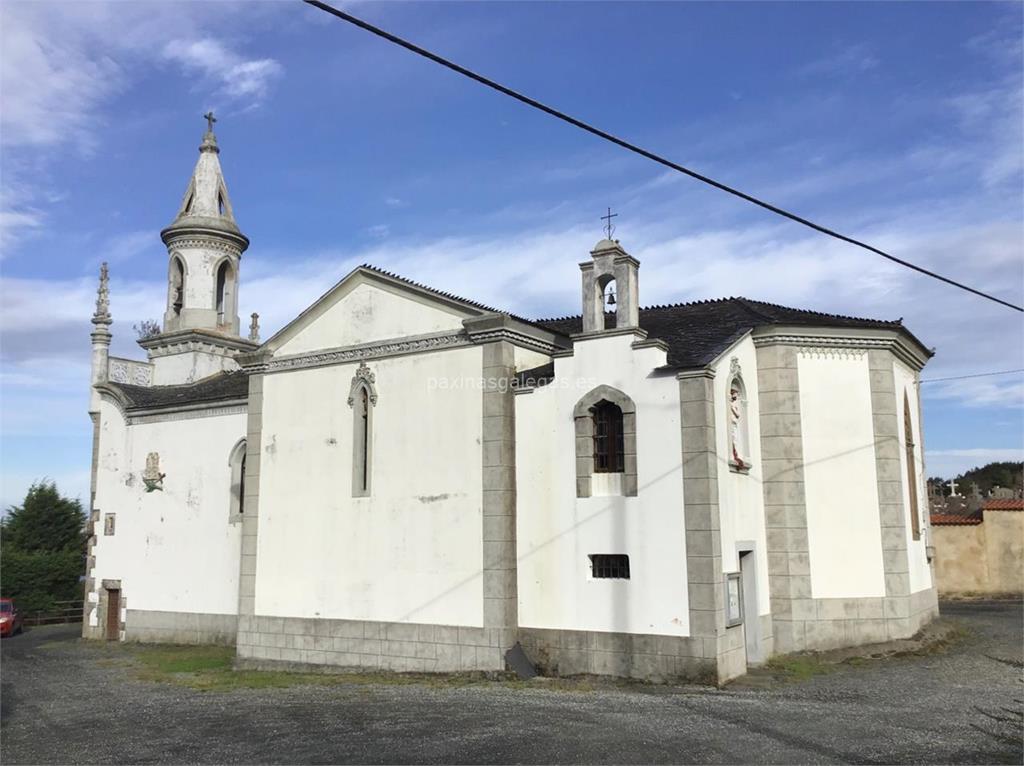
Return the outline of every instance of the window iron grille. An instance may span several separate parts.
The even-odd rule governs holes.
[[[592,577],[596,579],[630,579],[629,555],[613,554],[592,554],[589,556],[591,563]]]

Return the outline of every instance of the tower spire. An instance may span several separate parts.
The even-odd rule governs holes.
[[[207,127],[199,147],[199,156],[175,220],[160,233],[165,243],[178,232],[191,231],[216,232],[232,240],[241,252],[246,249],[249,242],[239,229],[235,220],[230,199],[219,160],[220,149],[213,128],[216,119],[211,111],[206,114]]]
[[[220,149],[213,129],[217,119],[210,110],[204,116],[206,123],[198,158],[176,217],[160,234],[169,254],[168,294],[163,326],[164,333],[186,330],[207,330],[239,338],[238,291],[241,256],[250,243],[236,223],[219,159]]]

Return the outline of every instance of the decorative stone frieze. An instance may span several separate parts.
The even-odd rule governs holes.
[[[798,351],[798,357],[812,359],[835,359],[852,360],[861,359],[869,352],[864,348],[854,348],[842,346],[814,346],[810,347],[800,347]]]
[[[191,235],[191,236],[176,237],[172,236],[167,239],[167,246],[182,249],[194,248],[211,249],[231,254],[237,257],[241,256],[243,249],[232,241],[213,236],[208,237]]]
[[[272,373],[276,372],[348,363],[356,361],[449,349],[472,345],[472,341],[464,331],[454,333],[434,334],[407,339],[340,347],[317,352],[266,359],[262,357],[256,358],[252,357],[239,360],[239,364],[245,371],[250,373],[261,370]]]

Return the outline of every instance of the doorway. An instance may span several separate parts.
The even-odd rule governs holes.
[[[121,602],[119,589],[107,589],[106,619],[105,638],[108,640],[119,640],[120,636],[120,620]]]
[[[757,594],[756,559],[754,549],[738,550],[741,577],[742,597],[742,607],[746,656],[748,666],[763,663],[761,627],[758,605]]]

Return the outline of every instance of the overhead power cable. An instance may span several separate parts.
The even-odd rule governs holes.
[[[306,3],[473,80],[479,83],[623,148],[774,213],[822,233],[866,250],[905,267],[1019,312],[1024,312],[1024,308],[895,256],[871,245],[838,232],[748,194],[676,163],[613,135],[500,84],[356,17],[318,0],[302,0]]]
[[[1024,369],[1015,369],[1013,370],[1008,370],[964,375],[939,378],[922,379],[918,383],[926,383],[950,381],[985,377],[1024,373]]]

